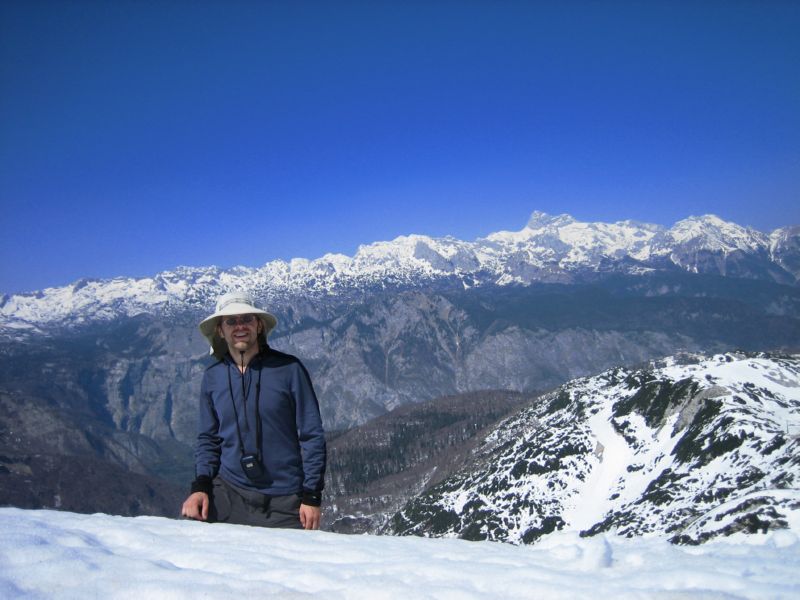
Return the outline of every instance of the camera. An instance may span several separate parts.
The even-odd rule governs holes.
[[[250,480],[260,480],[264,475],[264,469],[259,457],[258,454],[244,454],[241,459],[241,465],[244,472]]]

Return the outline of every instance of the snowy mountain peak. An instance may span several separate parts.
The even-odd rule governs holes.
[[[707,250],[728,252],[738,250],[753,252],[766,247],[769,243],[769,236],[750,228],[746,228],[731,222],[725,221],[714,215],[706,215],[698,217],[693,216],[678,222],[668,232],[675,244],[691,245],[696,248],[702,248]]]
[[[575,219],[571,216],[567,214],[562,214],[557,216],[553,216],[540,211],[534,211],[528,221],[525,228],[533,230],[538,230],[550,227],[560,227],[575,222]]]

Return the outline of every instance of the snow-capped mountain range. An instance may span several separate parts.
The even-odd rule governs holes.
[[[556,530],[578,530],[587,536],[610,531],[624,536],[662,536],[679,543],[696,543],[742,531],[751,533],[797,526],[800,516],[800,356],[746,355],[728,352],[710,357],[687,355],[657,361],[642,369],[614,368],[598,376],[571,381],[505,421],[485,438],[471,462],[461,471],[410,502],[391,522],[392,533],[531,543]]]
[[[800,227],[785,227],[767,234],[710,216],[686,218],[668,229],[658,225],[626,221],[615,223],[582,223],[567,215],[553,216],[535,211],[522,231],[500,231],[470,242],[449,237],[435,238],[419,235],[401,236],[392,241],[360,246],[353,257],[331,253],[315,260],[272,261],[259,268],[182,267],[147,278],[118,278],[107,280],[82,280],[73,284],[32,293],[0,296],[0,333],[37,332],[40,325],[73,325],[148,312],[158,314],[191,309],[206,310],[222,291],[236,288],[249,290],[261,300],[282,305],[298,297],[312,298],[361,294],[372,289],[426,285],[439,281],[470,287],[488,285],[529,284],[533,282],[573,282],[611,272],[637,274],[676,268],[691,272],[767,280],[793,285],[800,279]]]

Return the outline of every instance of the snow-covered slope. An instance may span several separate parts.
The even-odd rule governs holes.
[[[698,548],[675,547],[662,540],[626,540],[611,536],[582,539],[573,533],[558,533],[537,546],[523,548],[502,544],[371,536],[349,536],[320,532],[273,530],[222,524],[212,525],[150,517],[129,518],[1,508],[0,517],[0,598],[125,599],[156,598],[160,599],[231,598],[421,599],[462,600],[503,597],[560,599],[723,598],[796,598],[800,592],[800,543],[797,536],[787,531],[710,543]]]
[[[82,280],[68,286],[46,289],[35,293],[0,296],[0,332],[37,331],[38,326],[48,324],[79,325],[86,322],[142,313],[176,312],[208,308],[221,291],[236,288],[248,289],[264,301],[275,302],[298,297],[322,297],[344,295],[396,286],[412,287],[447,280],[466,286],[537,282],[567,282],[605,272],[643,273],[657,269],[672,268],[795,284],[800,275],[797,253],[799,229],[787,227],[768,235],[721,220],[716,216],[688,217],[669,229],[656,225],[625,221],[617,223],[581,223],[567,215],[552,216],[536,211],[522,230],[497,232],[471,242],[456,239],[411,235],[359,247],[353,257],[330,253],[315,260],[272,261],[259,268],[238,267],[229,270],[183,267],[141,279]]]
[[[769,250],[772,260],[788,272],[795,274],[796,277],[800,278],[800,226],[779,228],[770,234]]]
[[[580,530],[589,536],[608,531],[628,536],[663,536],[680,543],[696,543],[735,533],[800,527],[800,356],[750,356],[723,353],[709,358],[690,356],[668,359],[639,370],[616,368],[595,377],[572,381],[507,421],[486,438],[473,461],[459,474],[412,501],[394,518],[392,528],[395,533],[450,536],[529,543],[560,529]]]

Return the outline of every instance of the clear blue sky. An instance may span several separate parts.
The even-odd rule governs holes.
[[[669,225],[689,215],[710,213],[766,231],[800,220],[800,2],[694,2],[328,1],[3,1],[0,14],[0,292],[30,291],[87,277],[146,276],[180,265],[258,266],[275,258],[317,257],[327,252],[354,253],[358,245],[411,233],[474,239],[500,229],[520,230],[534,209],[594,222],[633,219]]]

